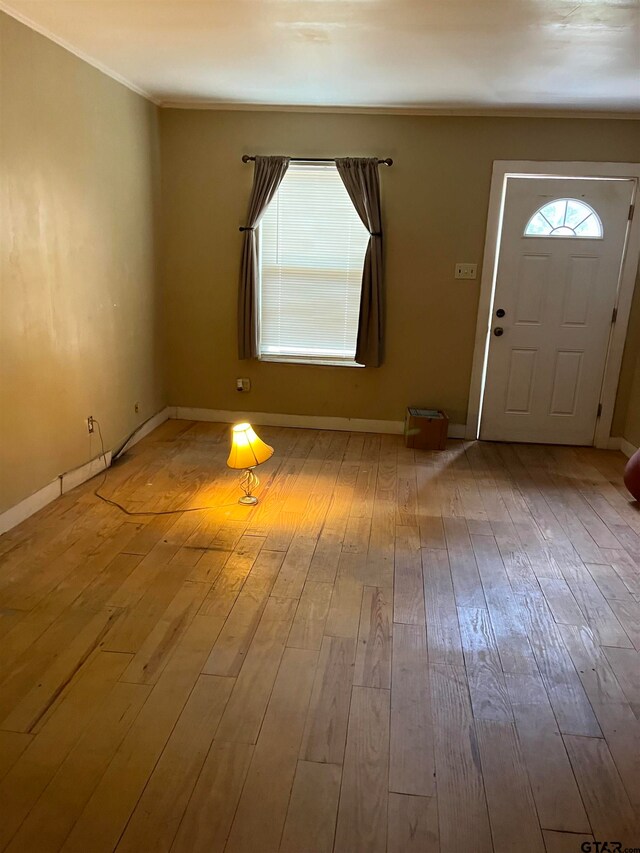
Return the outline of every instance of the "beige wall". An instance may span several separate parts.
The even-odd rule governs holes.
[[[640,448],[640,356],[636,360],[627,415],[623,432],[624,438],[636,448]]]
[[[406,404],[444,407],[454,422],[465,422],[480,281],[461,281],[453,279],[454,262],[482,262],[492,160],[500,159],[636,161],[640,147],[640,123],[635,121],[350,115],[228,111],[161,110],[163,178],[163,273],[168,313],[166,361],[170,404],[225,409],[401,420]],[[380,168],[386,224],[387,358],[383,368],[367,370],[237,361],[235,336],[236,294],[241,242],[238,226],[243,223],[254,168],[241,162],[242,153],[286,153],[296,156],[375,155],[395,158],[392,169]],[[241,397],[235,390],[235,377],[251,377],[253,391]]]
[[[0,134],[2,172],[1,223],[2,231],[0,333],[0,510],[5,509],[100,451],[96,440],[90,449],[85,419],[91,413],[100,420],[107,446],[112,447],[142,421],[164,405],[159,354],[158,298],[155,280],[155,232],[159,175],[156,107],[6,15],[0,14],[1,61]],[[140,414],[134,414],[135,401],[140,403]]]

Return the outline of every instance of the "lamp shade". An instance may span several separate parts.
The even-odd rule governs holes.
[[[243,423],[232,426],[232,443],[230,452],[227,462],[228,467],[235,469],[242,469],[251,468],[268,460],[273,454],[274,450],[259,438],[249,423]]]

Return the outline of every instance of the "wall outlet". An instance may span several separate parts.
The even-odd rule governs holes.
[[[236,390],[240,392],[249,392],[251,388],[251,382],[249,378],[238,378],[236,381]]]
[[[93,434],[95,427],[94,420],[93,416],[88,416],[87,421],[88,434]]]
[[[477,279],[477,264],[463,263],[456,263],[455,268],[455,279]]]
[[[136,414],[139,413],[140,407],[139,401],[134,404],[134,411]]]

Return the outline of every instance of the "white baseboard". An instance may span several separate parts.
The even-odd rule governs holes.
[[[118,457],[132,447],[171,417],[175,417],[174,413],[175,409],[172,407],[166,407],[146,421],[139,427],[118,452]]]
[[[79,467],[63,474],[59,478],[61,482],[61,493],[65,494],[77,486],[83,483],[92,477],[110,467],[112,458],[112,451],[107,451],[104,456],[100,455]]]
[[[336,417],[236,411],[185,407],[176,407],[175,417],[179,419],[211,422],[232,423],[246,420],[257,426],[274,426],[364,432],[370,432],[390,434],[402,434],[404,429],[404,423],[400,421],[393,421],[369,419],[356,419]]]
[[[9,509],[0,514],[0,535],[16,526],[62,495],[109,467],[111,463],[111,450],[105,454],[106,459],[100,456],[77,468],[59,475],[56,479]]]
[[[243,412],[185,407],[175,407],[170,417],[179,419],[212,422],[231,423],[246,420],[257,426],[274,426],[389,434],[404,434],[404,421],[397,421],[370,419],[344,418],[340,417],[284,414],[256,412]],[[464,425],[449,424],[449,438],[463,438],[465,431]]]
[[[635,446],[622,437],[618,436],[612,437],[608,439],[607,449],[612,450],[620,450],[628,459],[634,454],[637,449]]]
[[[256,425],[289,427],[402,435],[404,431],[404,422],[373,419],[358,419],[335,417],[234,411],[184,407],[166,407],[144,423],[127,442],[120,451],[119,455],[134,445],[169,418],[212,422],[233,423],[245,419]],[[53,481],[13,507],[0,514],[0,535],[25,520],[52,501],[109,467],[112,461],[112,451],[108,450],[103,459],[102,454],[79,467],[60,475]],[[461,424],[449,424],[449,438],[464,438],[465,426]]]
[[[56,479],[19,503],[0,514],[0,535],[11,529],[34,514],[52,501],[109,467],[112,461],[112,451],[108,450],[102,457],[102,454],[77,468],[59,475]],[[120,452],[131,447],[169,418],[173,416],[174,409],[167,407],[142,424],[142,425],[127,442]]]
[[[16,526],[57,498],[61,495],[61,478],[57,477],[56,479],[21,501],[17,504],[0,514],[0,534],[4,533]]]

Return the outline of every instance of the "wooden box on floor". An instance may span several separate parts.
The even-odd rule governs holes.
[[[449,420],[446,414],[439,410],[408,408],[406,413],[405,424],[405,443],[407,447],[426,450],[441,450],[445,449],[448,431]]]

